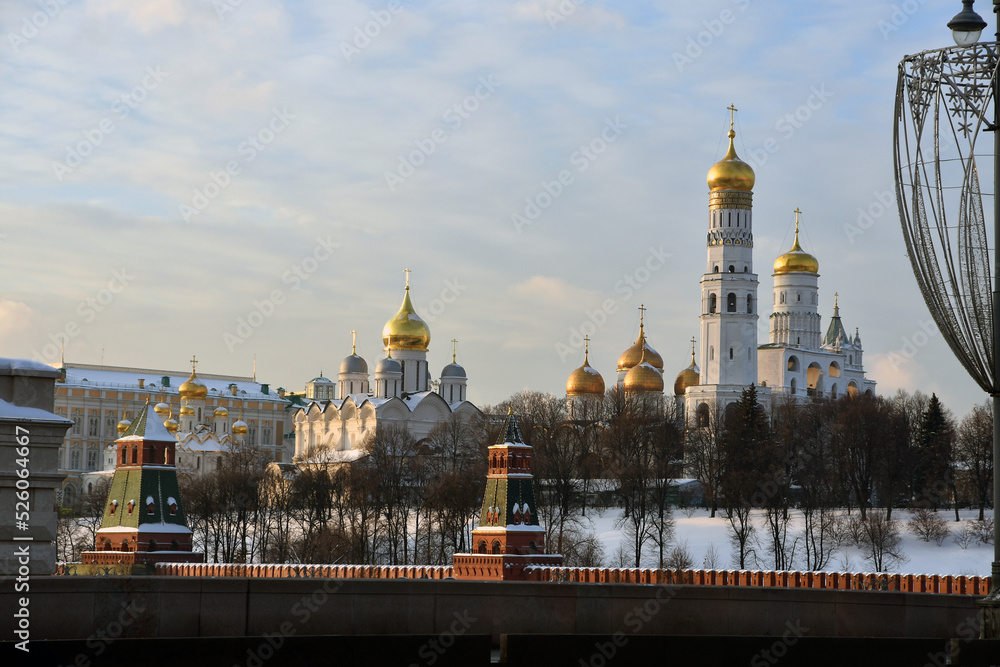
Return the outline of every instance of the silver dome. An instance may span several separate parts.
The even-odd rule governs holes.
[[[353,354],[346,357],[342,362],[340,368],[340,374],[368,374],[368,366],[366,361],[360,356],[356,354]]]
[[[456,363],[451,363],[444,367],[441,373],[441,377],[467,378],[466,371],[462,366]]]
[[[400,362],[390,357],[385,357],[380,359],[376,367],[376,373],[381,374],[402,374],[402,368]]]

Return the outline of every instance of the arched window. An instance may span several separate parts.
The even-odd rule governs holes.
[[[532,542],[529,542],[528,549],[530,554],[534,554],[538,553],[538,549],[536,544],[534,541],[530,541]]]
[[[123,539],[121,545],[121,550],[124,551],[129,551],[129,548],[127,539]]]
[[[152,552],[156,551],[157,547],[157,543],[156,543],[155,539],[150,539],[148,544],[147,551]]]
[[[734,357],[734,348],[732,347],[730,347],[729,352],[729,357],[731,361]]]
[[[719,273],[719,268],[717,265],[713,267],[713,273]]]
[[[838,388],[836,383],[834,383],[831,388],[831,398],[836,399],[838,396]]]
[[[780,294],[780,303],[783,304],[785,303],[785,293],[783,292],[781,293]]]
[[[852,397],[857,396],[858,392],[858,388],[856,383],[853,380],[848,383],[847,392],[848,396]]]
[[[131,463],[135,465],[138,461],[138,447],[135,445],[133,445],[131,455]]]
[[[710,416],[709,406],[705,403],[702,403],[697,406],[696,415],[697,426],[702,428],[709,426]]]
[[[715,293],[711,293],[709,300],[709,313],[715,314],[717,307],[717,296]]]
[[[735,401],[730,403],[725,406],[725,423],[728,424],[734,416],[737,408]]]
[[[828,376],[832,378],[840,377],[841,373],[840,365],[835,361],[830,363],[828,371]]]
[[[792,372],[799,372],[799,361],[797,357],[793,355],[788,358],[787,365],[787,371]]]
[[[134,500],[130,500],[127,506],[127,511],[128,515],[131,515],[133,511],[135,505],[135,501]]]
[[[180,549],[179,543],[178,540],[174,539],[171,542],[171,550],[174,551],[179,551]]]
[[[105,539],[103,542],[103,550],[106,551],[111,551],[112,549],[111,543],[110,539]]]
[[[792,395],[796,394],[797,390],[797,383],[796,378],[791,378],[790,383],[790,392]]]
[[[747,296],[746,305],[747,310],[745,311],[749,314],[753,314],[753,300],[752,295],[748,294]]]
[[[735,267],[734,265],[730,265],[729,268],[729,273],[735,273]]]
[[[112,500],[110,504],[110,515],[113,516],[115,515],[118,502],[117,500]]]
[[[748,273],[748,266],[745,265],[743,269],[743,273]]]
[[[501,552],[501,545],[499,540],[494,540],[492,543],[492,554],[500,554]]]
[[[487,543],[485,540],[481,540],[478,544],[477,550],[479,554],[487,554]]]
[[[801,302],[801,293],[797,293],[797,302]]]
[[[714,346],[710,346],[709,351],[709,360],[712,361],[714,360]]]
[[[729,293],[727,296],[727,312],[734,313],[736,312],[737,305],[736,304],[736,297],[735,293]]]

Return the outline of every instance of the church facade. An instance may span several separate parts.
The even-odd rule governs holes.
[[[663,401],[663,408],[690,427],[706,426],[712,417],[732,410],[746,386],[757,384],[759,400],[767,407],[780,396],[795,401],[874,393],[876,382],[866,376],[863,364],[863,348],[858,328],[852,335],[843,323],[837,301],[825,335],[819,310],[819,261],[800,247],[798,211],[793,246],[774,261],[772,274],[773,284],[768,342],[758,342],[760,303],[758,298],[759,282],[753,263],[753,189],[756,177],[751,166],[739,158],[734,147],[735,132],[731,121],[727,154],[708,171],[709,203],[706,269],[700,280],[700,341],[692,340],[691,363],[676,376],[672,398],[664,398],[663,360],[647,341],[642,311],[638,340],[618,358],[616,388],[625,392]],[[583,365],[571,374],[565,388],[570,419],[587,419],[606,390],[601,376],[590,364],[588,350]]]
[[[293,418],[295,441],[294,463],[349,463],[365,455],[362,446],[366,436],[380,424],[400,424],[418,441],[427,437],[438,424],[456,416],[461,419],[471,419],[481,414],[478,408],[467,400],[467,373],[457,361],[457,349],[453,348],[452,362],[443,367],[438,382],[432,382],[427,357],[431,336],[426,322],[416,313],[411,301],[408,274],[403,302],[398,311],[384,326],[382,340],[386,356],[377,362],[374,373],[370,373],[368,362],[356,352],[356,338],[350,355],[341,362],[337,383],[321,375],[306,384],[306,403],[295,411]]]

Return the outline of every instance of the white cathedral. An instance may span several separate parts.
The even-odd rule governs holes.
[[[368,362],[357,353],[355,336],[352,352],[341,362],[337,384],[321,375],[306,384],[306,405],[297,409],[293,417],[295,444],[293,463],[349,463],[364,456],[362,446],[365,436],[375,431],[377,424],[397,424],[403,426],[418,441],[428,436],[434,427],[452,417],[468,420],[482,413],[467,398],[467,377],[465,369],[457,362],[456,350],[453,346],[452,361],[443,368],[435,388],[428,365],[427,354],[431,338],[429,326],[415,311],[410,298],[409,273],[408,269],[403,302],[395,316],[388,321],[383,330],[383,347],[387,355],[377,362],[374,374],[369,374]]]
[[[706,426],[713,413],[725,414],[736,404],[745,388],[756,383],[760,402],[766,406],[779,395],[801,402],[813,397],[836,398],[845,394],[874,393],[875,381],[864,377],[862,341],[857,329],[853,336],[844,328],[836,302],[830,324],[824,336],[818,306],[819,261],[799,246],[799,212],[796,208],[795,238],[791,249],[773,262],[773,293],[769,343],[758,344],[758,277],[753,268],[752,199],[755,175],[751,166],[738,158],[734,146],[735,132],[730,124],[728,153],[708,171],[709,203],[709,226],[707,238],[707,268],[701,279],[700,367],[693,347],[691,364],[679,373],[674,384],[673,408],[688,426]],[[664,400],[663,362],[661,356],[648,344],[642,316],[638,340],[618,359],[616,387],[622,391]],[[569,419],[588,419],[604,392],[604,380],[590,364],[586,350],[584,364],[570,375],[566,385]]]

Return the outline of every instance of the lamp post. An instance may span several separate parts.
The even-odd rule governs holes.
[[[1000,522],[995,514],[1000,495],[1000,475],[995,468],[1000,459],[1000,251],[1000,204],[1000,121],[998,71],[1000,43],[1000,0],[993,0],[994,12],[998,14],[998,32],[995,42],[978,42],[986,23],[973,9],[974,0],[962,0],[962,10],[948,22],[956,46],[932,50],[905,57],[900,64],[895,108],[894,157],[897,199],[908,256],[926,304],[950,348],[971,376],[992,397],[994,477],[994,550],[991,592],[980,602],[981,638],[1000,639]],[[992,228],[995,251],[990,262],[986,218],[982,203],[976,152],[978,139],[986,132],[992,132],[993,204]]]

